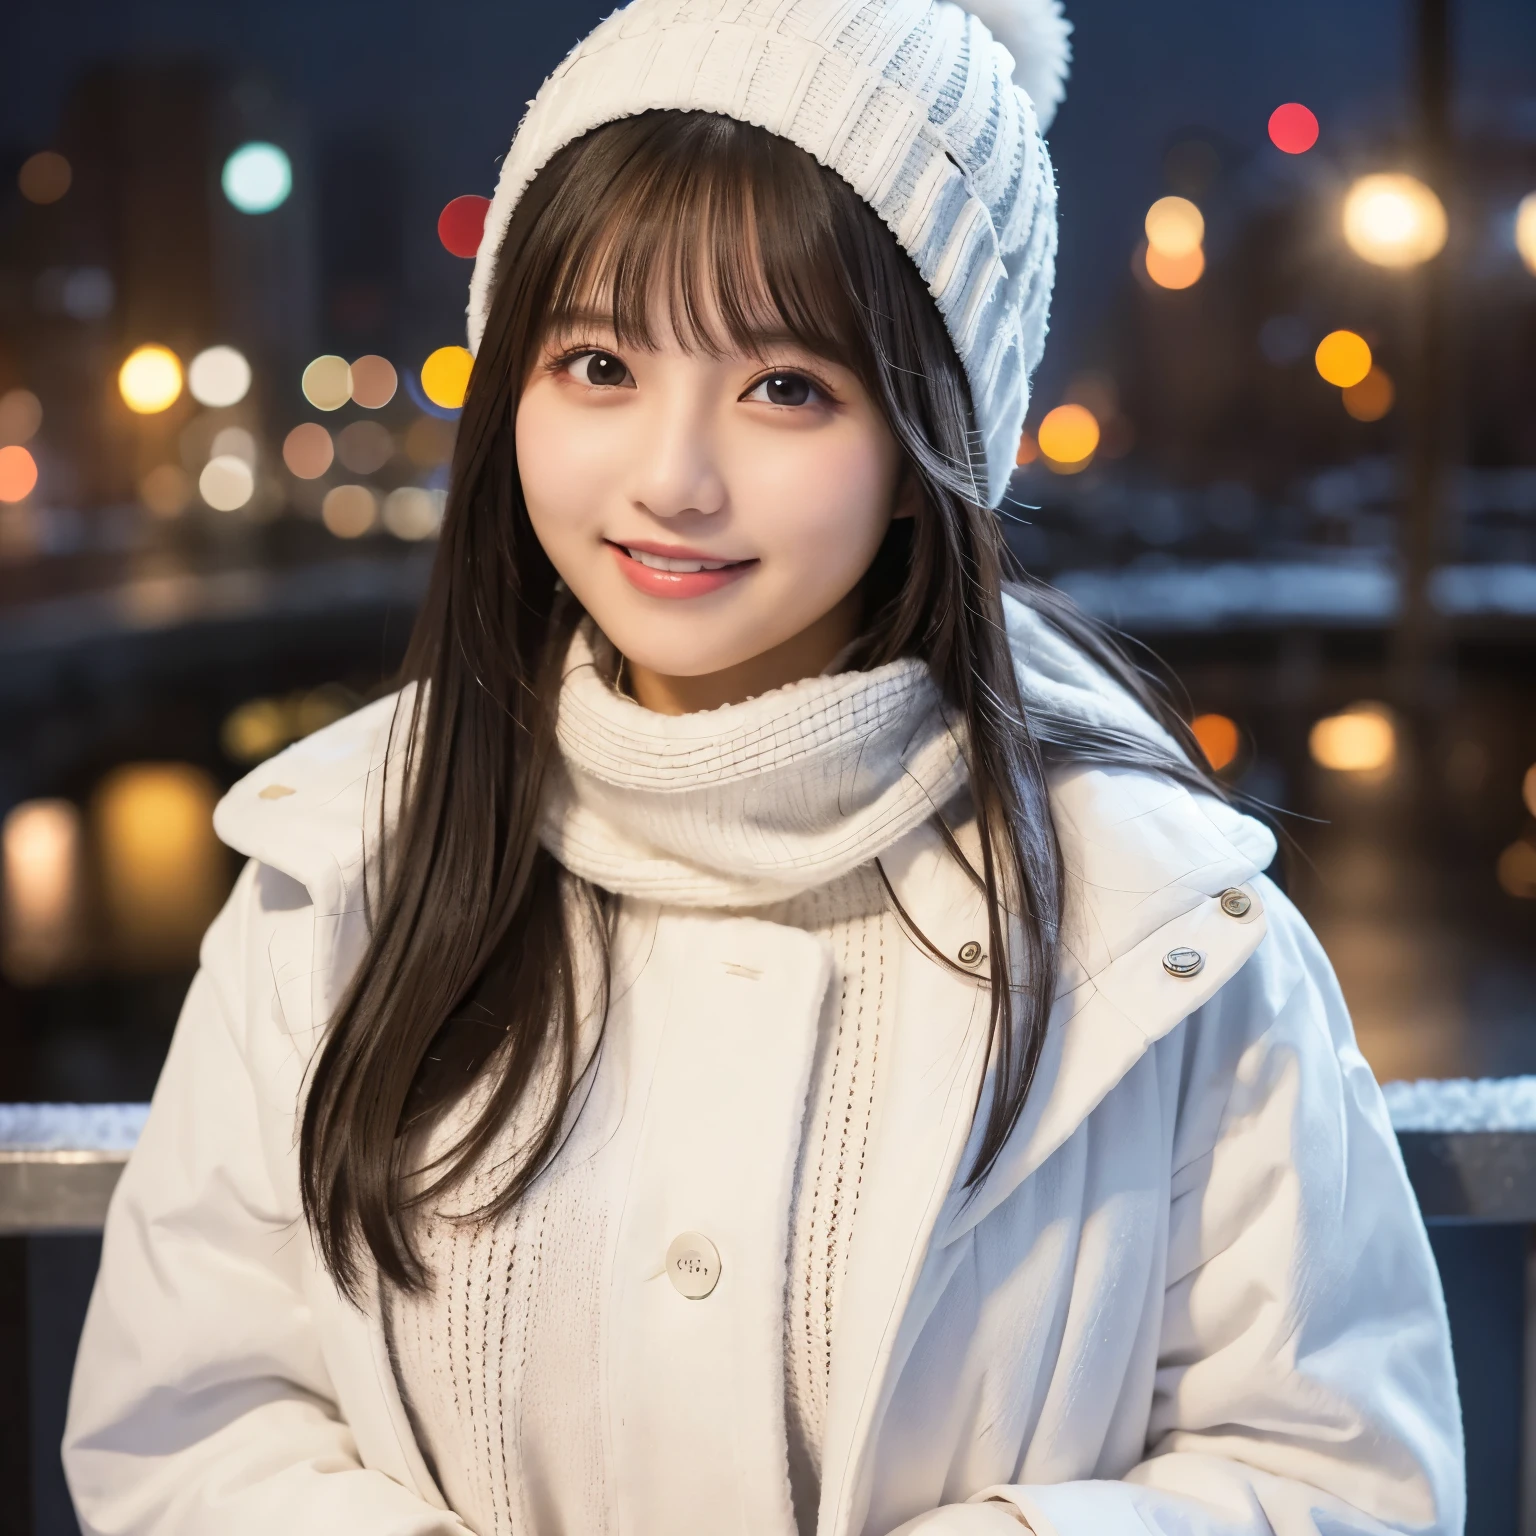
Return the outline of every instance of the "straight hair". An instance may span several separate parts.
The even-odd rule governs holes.
[[[605,1011],[609,898],[561,868],[538,836],[563,659],[580,612],[533,533],[519,481],[513,428],[520,394],[546,340],[594,305],[609,315],[620,347],[650,347],[659,313],[682,345],[716,355],[780,333],[853,371],[881,408],[921,493],[916,517],[895,521],[863,582],[863,629],[846,663],[856,669],[919,656],[930,669],[965,757],[980,843],[992,970],[986,1115],[968,1180],[973,1187],[991,1170],[1021,1114],[1040,1058],[1055,987],[1065,879],[1046,777],[1053,765],[1084,762],[1156,772],[1222,796],[1181,716],[1107,632],[1012,564],[996,515],[985,506],[983,464],[964,371],[921,276],[887,228],[847,184],[786,139],[726,117],[659,110],[608,124],[565,147],[539,172],[516,209],[501,247],[488,320],[461,416],[439,549],[404,662],[385,775],[399,774],[397,819],[386,825],[383,794],[367,883],[370,933],[363,959],[329,1027],[307,1086],[299,1145],[302,1206],[323,1260],[343,1290],[360,1297],[367,1255],[396,1286],[426,1283],[406,1212],[459,1184],[488,1154],[515,1110],[540,1109],[491,1200],[468,1215],[488,1220],[512,1206],[558,1151],[579,1081],[582,966],[597,965],[596,1009]],[[1182,749],[1023,706],[1003,623],[1005,584],[1139,702]],[[419,1135],[475,1088],[474,1114],[430,1165],[419,1167]]]

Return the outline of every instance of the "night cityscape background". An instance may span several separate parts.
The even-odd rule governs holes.
[[[1073,80],[1050,139],[1061,189],[1061,247],[1052,331],[1005,516],[1020,559],[1169,663],[1211,762],[1285,829],[1284,878],[1338,966],[1367,1058],[1381,1080],[1536,1073],[1536,8],[1526,0],[1299,0],[1289,7],[1075,0]],[[610,5],[194,4],[187,0],[28,2],[6,16],[0,98],[0,1101],[131,1101],[151,1093],[203,931],[237,870],[208,822],[217,795],[265,756],[359,705],[398,662],[431,558],[465,378],[464,308],[477,220],[524,105],[563,53]],[[36,1529],[73,1530],[45,1490]]]

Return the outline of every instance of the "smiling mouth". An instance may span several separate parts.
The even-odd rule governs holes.
[[[702,558],[666,556],[618,543],[613,544],[636,563],[652,570],[676,574],[692,574],[733,569],[757,563],[755,559],[729,560],[711,560]]]

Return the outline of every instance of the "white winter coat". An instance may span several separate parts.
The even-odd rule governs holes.
[[[1381,1099],[1324,954],[1287,899],[1261,873],[1275,851],[1267,831],[1215,802],[1137,773],[1083,769],[1057,776],[1053,802],[1072,884],[1062,977],[1040,1073],[1016,1133],[979,1191],[962,1188],[986,1052],[986,985],[907,945],[832,1360],[818,1529],[826,1536],[882,1536],[896,1528],[964,1536],[1008,1528],[1008,1504],[1041,1536],[1337,1536],[1344,1532],[1459,1533],[1464,1507],[1458,1406],[1438,1278]],[[115,1195],[71,1397],[65,1463],[85,1531],[162,1536],[444,1536],[469,1529],[445,1505],[413,1436],[387,1354],[377,1297],[354,1309],[317,1264],[297,1197],[296,1110],[304,1074],[365,939],[360,876],[367,775],[388,700],[274,757],[232,790],[217,810],[218,832],[251,860],[207,939],[146,1128]],[[762,920],[625,902],[615,949],[625,973],[607,1027],[629,1034],[651,1084],[609,1278],[602,1414],[617,1495],[609,1526],[623,1536],[793,1536],[783,1425],[784,1248],[796,1139],[829,958],[814,935]],[[977,890],[925,825],[882,859],[906,913],[948,955],[987,933]],[[685,1229],[710,1235],[725,1260],[715,1295],[688,1302],[661,1275],[667,1243]],[[1198,975],[1170,975],[1163,957],[1182,947],[1204,955]],[[1252,904],[1233,917],[1218,898],[1236,887]]]

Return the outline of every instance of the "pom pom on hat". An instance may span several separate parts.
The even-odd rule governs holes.
[[[1071,24],[1065,17],[1060,0],[958,0],[963,8],[973,14],[1014,57],[1014,82],[1032,99],[1042,133],[1049,128],[1064,95],[1071,57]]]

